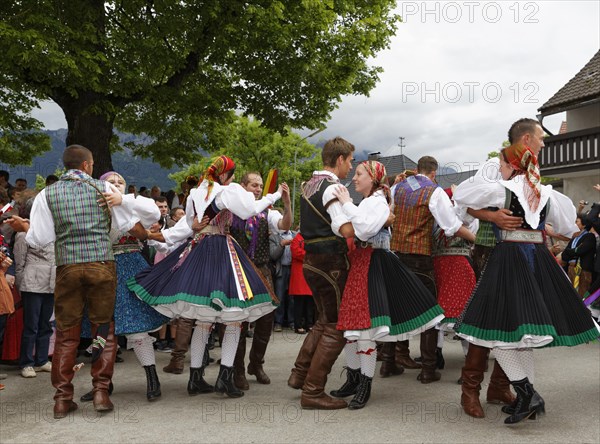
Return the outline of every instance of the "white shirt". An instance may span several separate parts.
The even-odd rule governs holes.
[[[195,216],[201,220],[207,207],[214,201],[219,210],[227,209],[240,218],[245,220],[263,211],[278,200],[282,194],[278,192],[267,195],[256,201],[254,194],[245,190],[241,185],[234,183],[225,186],[215,183],[207,201],[208,181],[203,181],[199,187],[191,190],[187,200],[186,213],[172,228],[162,231],[166,244],[175,244],[184,240],[193,235],[192,224]],[[278,211],[269,211],[270,223],[276,219],[278,224],[279,219],[283,217]]]
[[[466,181],[460,184],[461,192],[454,194],[454,201],[463,208],[471,208],[475,210],[484,209],[489,207],[504,208],[506,199],[506,189],[514,192],[524,210],[524,220],[534,229],[539,226],[541,212],[548,202],[550,203],[546,216],[546,221],[552,224],[555,231],[570,238],[574,232],[579,231],[575,223],[576,217],[576,210],[571,200],[564,195],[554,190],[548,185],[541,185],[541,196],[539,206],[535,212],[531,211],[525,197],[524,186],[529,186],[524,181],[524,175],[519,175],[508,181],[500,180],[494,182],[486,181]]]
[[[390,212],[389,206],[382,191],[378,190],[372,195],[362,200],[358,206],[350,202],[345,203],[342,207],[344,213],[352,223],[356,237],[362,241],[366,241],[377,234],[385,224],[389,216]]]
[[[55,228],[53,218],[46,197],[45,188],[39,192],[35,199],[31,210],[30,219],[30,226],[26,236],[26,242],[33,247],[40,248],[56,240]],[[142,219],[147,223],[151,213],[145,203],[136,204],[137,200],[133,194],[122,195],[123,199],[121,205],[112,207],[110,209],[112,216],[112,227],[119,231],[125,232],[131,230],[136,223]],[[113,190],[108,182],[105,182],[105,192],[112,192]],[[136,207],[140,213],[135,213]],[[151,226],[152,222],[146,226]]]
[[[341,184],[335,183],[326,188],[324,192],[322,201],[331,219],[331,228],[334,234],[338,236],[343,237],[339,230],[342,225],[350,222],[349,218],[344,212],[341,204],[333,193],[336,187]],[[339,182],[338,177],[333,173],[324,169],[323,171],[317,171],[313,172],[313,175],[329,175],[334,181]],[[328,206],[327,206],[333,199],[337,199]]]

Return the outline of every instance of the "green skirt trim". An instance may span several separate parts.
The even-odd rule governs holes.
[[[423,326],[427,324],[438,316],[443,314],[443,310],[438,304],[417,317],[399,324],[392,325],[391,320],[389,316],[379,316],[371,319],[371,328],[385,326],[389,327],[390,331],[389,335],[399,335],[420,329]]]
[[[598,330],[594,327],[584,332],[571,336],[559,336],[553,325],[544,325],[526,324],[522,325],[514,331],[510,332],[495,330],[486,330],[463,324],[458,331],[462,334],[486,341],[495,341],[507,343],[519,343],[524,335],[545,336],[552,336],[553,341],[544,347],[563,346],[573,346],[592,341],[598,338],[599,334]]]
[[[267,303],[272,303],[277,306],[273,301],[269,293],[254,294],[254,298],[242,301],[237,298],[229,298],[224,292],[217,290],[211,292],[209,296],[201,296],[184,293],[179,293],[169,296],[154,296],[149,293],[135,281],[135,278],[131,278],[128,282],[129,289],[137,295],[142,300],[152,306],[173,304],[179,301],[184,301],[194,305],[203,306],[207,306],[217,311],[221,311],[222,307],[212,301],[219,299],[226,308],[249,308]]]

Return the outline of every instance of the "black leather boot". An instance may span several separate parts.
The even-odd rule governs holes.
[[[215,386],[214,391],[218,393],[223,393],[230,397],[235,398],[244,396],[244,392],[237,388],[233,382],[234,372],[234,368],[221,365]]]
[[[156,365],[150,365],[148,366],[143,366],[146,373],[147,383],[147,394],[146,394],[148,401],[153,401],[159,398],[161,394],[160,384],[156,370]]]
[[[510,381],[517,393],[517,404],[512,415],[505,419],[505,424],[515,424],[531,417],[536,414],[536,407],[532,406],[531,402],[535,392],[532,385],[527,378],[517,381]]]
[[[536,414],[545,415],[545,402],[543,398],[539,394],[539,393],[534,391],[533,396],[531,400],[531,407],[536,409],[536,413],[529,418],[532,419],[536,419]],[[518,401],[518,396],[511,405],[506,405],[501,408],[501,412],[511,415],[515,413]]]
[[[203,377],[204,373],[204,366],[196,368],[190,367],[190,378],[188,382],[187,391],[190,396],[194,396],[200,394],[210,393],[214,392],[214,387],[206,382]]]
[[[360,381],[360,369],[354,369],[347,367],[343,367],[346,371],[347,375],[347,379],[345,383],[338,390],[334,390],[330,392],[331,396],[339,398],[355,395]]]
[[[352,410],[358,409],[362,409],[367,403],[370,397],[371,390],[372,384],[372,377],[368,377],[361,373],[359,377],[360,378],[360,382],[355,395],[347,407]]]

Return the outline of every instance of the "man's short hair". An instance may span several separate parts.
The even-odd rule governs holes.
[[[155,202],[161,202],[168,203],[168,201],[166,197],[161,195],[161,196],[156,197],[154,198]]]
[[[56,175],[52,174],[51,174],[46,177],[45,182],[46,185],[49,185],[58,181],[59,179]]]
[[[438,162],[434,157],[430,156],[423,156],[418,160],[417,167],[417,171],[423,174],[427,174],[438,171]]]
[[[510,144],[516,143],[523,135],[528,134],[534,134],[537,126],[541,126],[538,120],[528,118],[521,118],[512,124],[508,132],[508,140]]]
[[[4,170],[0,170],[0,177],[4,177],[7,183],[9,180],[10,175],[8,171]]]
[[[170,211],[169,215],[171,218],[172,219],[176,214],[178,210],[184,210],[184,212],[185,212],[184,208],[181,206],[174,206]]]
[[[322,156],[323,165],[327,167],[335,167],[338,159],[340,155],[345,159],[355,151],[354,145],[344,139],[340,137],[336,137],[326,142],[323,148],[321,156]]]
[[[66,147],[63,153],[63,163],[66,169],[80,169],[84,161],[91,161],[93,158],[92,152],[88,149],[80,145],[71,145]]]
[[[261,178],[262,180],[262,176],[260,172],[254,171],[249,171],[244,174],[240,180],[240,184],[243,185],[247,185],[250,181],[250,176],[255,175]]]
[[[23,182],[27,183],[27,180],[24,178],[19,178],[15,180],[15,183],[19,182]]]

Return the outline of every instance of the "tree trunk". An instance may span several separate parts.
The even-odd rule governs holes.
[[[63,110],[68,124],[68,134],[66,140],[66,146],[74,144],[82,145],[90,150],[93,154],[94,164],[93,176],[97,178],[106,172],[113,170],[110,148],[110,141],[113,134],[113,125],[115,116],[105,113],[95,113],[90,109],[100,108],[99,102],[83,95],[76,99],[59,103]]]

